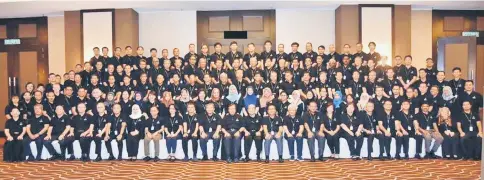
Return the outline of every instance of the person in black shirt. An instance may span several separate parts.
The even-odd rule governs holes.
[[[391,145],[392,137],[395,137],[396,132],[395,121],[396,117],[395,116],[395,112],[392,112],[392,102],[389,100],[385,100],[383,104],[383,110],[376,114],[377,115],[378,125],[377,137],[379,141],[380,151],[379,159],[384,161],[383,153],[387,152],[386,153],[386,156],[388,160],[392,159],[390,152],[392,151],[390,149]],[[401,146],[396,146],[399,147]]]
[[[79,140],[79,141],[81,148],[81,160],[83,161],[87,161],[91,158],[89,158],[90,146],[93,136],[94,124],[95,122],[92,116],[87,114],[86,111],[86,105],[83,103],[79,103],[77,107],[78,114],[72,118],[71,125],[71,133],[74,133],[75,140]]]
[[[287,140],[288,144],[290,157],[290,161],[294,161],[295,160],[294,151],[294,143],[296,140],[297,148],[297,158],[298,160],[302,160],[303,137],[304,127],[304,122],[301,117],[297,116],[296,117],[297,106],[293,105],[290,105],[288,109],[288,115],[283,118],[284,138]],[[312,159],[314,162],[314,156],[313,154]]]
[[[200,125],[199,128],[201,141],[200,139],[200,144],[203,156],[203,160],[208,160],[207,149],[207,144],[209,139],[212,139],[213,147],[213,158],[211,158],[215,161],[219,161],[217,156],[220,143],[220,137],[221,127],[220,123],[221,119],[219,115],[214,112],[215,108],[213,103],[209,103],[205,105],[205,112],[207,112],[202,114],[199,116],[200,122],[199,120]]]
[[[279,158],[280,163],[285,162],[282,158],[282,149],[283,151],[282,145],[283,147],[282,142],[283,124],[282,120],[276,113],[276,107],[273,105],[269,105],[268,108],[268,116],[263,118],[262,124],[263,126],[265,138],[264,145],[265,154],[266,156],[265,163],[269,163],[270,152],[271,144],[273,140],[276,142]]]
[[[312,47],[312,43],[308,42],[306,44],[306,51],[303,55],[304,58],[310,58],[312,63],[315,63],[316,62],[316,58],[318,55],[317,53],[313,51]]]
[[[310,102],[309,104],[309,108],[307,112],[303,114],[302,118],[304,122],[305,133],[304,134],[304,138],[306,138],[310,153],[311,159],[311,161],[314,161],[315,147],[315,140],[319,141],[318,142],[318,156],[320,161],[324,161],[323,157],[325,146],[325,142],[324,125],[322,119],[322,113],[317,112],[317,103],[315,102]],[[298,161],[302,161],[302,157],[298,157]],[[324,109],[328,108],[325,105]]]
[[[413,123],[414,117],[414,115],[410,113],[409,108],[410,110],[410,102],[405,100],[402,104],[402,110],[398,113],[396,114],[395,121],[395,125],[397,130],[396,135],[395,137],[397,142],[396,151],[396,156],[395,154],[396,159],[400,159],[400,153],[402,144],[404,146],[403,147],[405,155],[405,159],[409,159],[408,148],[409,150],[409,138],[412,137],[418,142],[420,142],[420,146],[416,146],[421,149],[421,145],[422,137],[421,135],[416,135],[416,131],[415,128],[416,124]]]
[[[261,118],[258,114],[257,116],[256,108],[254,104],[252,104],[248,106],[248,116],[245,116],[243,122],[244,120],[244,144],[245,162],[251,161],[249,155],[252,145],[253,140],[255,143],[256,149],[257,161],[261,161],[260,154],[262,150],[262,132],[263,130],[261,124]]]
[[[293,91],[297,89],[296,86],[296,85],[293,80],[293,72],[289,70],[288,69],[285,73],[285,80],[284,82],[280,84],[282,90],[283,90],[288,94],[292,94]]]
[[[255,52],[255,44],[253,43],[249,43],[247,46],[248,53],[245,54],[243,58],[243,61],[247,67],[249,65],[249,61],[251,58],[255,58],[258,62],[260,60],[260,56],[259,54]],[[259,64],[262,65],[262,63]]]
[[[425,140],[425,158],[432,158],[434,159],[438,157],[435,154],[435,153],[443,142],[443,137],[440,135],[438,126],[433,125],[437,123],[435,120],[435,116],[429,113],[429,104],[424,103],[420,106],[422,111],[415,115],[413,120],[415,125],[416,132],[416,136],[422,136]],[[415,158],[420,159],[420,154],[422,151],[422,138],[416,140],[416,153]],[[431,148],[432,139],[436,139],[434,144]]]
[[[265,64],[267,60],[271,61],[271,64],[276,64],[276,53],[273,49],[272,51],[272,42],[270,40],[266,40],[264,43],[264,51],[261,53],[260,58],[262,63]]]
[[[127,129],[128,135],[126,145],[128,153],[128,160],[131,161],[135,161],[137,158],[138,153],[139,141],[141,139],[143,139],[145,127],[145,121],[147,117],[147,115],[141,111],[141,108],[136,104],[132,106],[131,116],[130,114],[129,117],[127,121]]]
[[[98,113],[93,115],[94,125],[94,130],[93,135],[94,133],[93,139],[96,145],[95,153],[98,155],[94,161],[100,161],[102,160],[101,155],[101,151],[102,143],[104,140],[107,149],[112,149],[111,147],[111,143],[109,143],[109,129],[110,123],[107,118],[108,116],[106,113],[107,111],[103,102],[99,102],[98,104],[97,102],[96,108]],[[110,156],[108,160],[114,160],[114,156]]]
[[[244,129],[243,122],[244,124],[242,117],[236,113],[236,104],[232,104],[228,106],[228,113],[224,118],[221,123],[222,131],[224,135],[224,142],[225,150],[227,157],[227,163],[233,163],[231,162],[237,163],[239,160],[239,155],[240,143],[241,132],[244,132],[245,128]]]
[[[110,133],[109,131],[110,141],[107,143],[111,144],[112,140],[117,142],[118,154],[117,158],[118,160],[122,160],[123,145],[123,141],[126,137],[127,118],[121,114],[121,105],[119,104],[114,104],[113,107],[113,113],[109,116],[108,117],[110,124]],[[110,156],[113,156],[113,150],[111,146],[110,150],[108,147],[107,151],[109,152]]]
[[[360,113],[358,119],[362,120],[363,127],[362,132],[363,130],[364,135],[367,139],[367,151],[368,155],[367,158],[370,162],[373,158],[372,159],[373,146],[373,142],[376,133],[380,132],[380,131],[377,126],[376,116],[374,110],[374,103],[370,101],[371,102],[368,102],[365,108],[365,110]]]
[[[476,91],[474,91],[474,82],[471,80],[467,80],[466,82],[465,80],[464,91],[459,97],[461,101],[461,102],[468,101],[470,102],[472,106],[471,109],[472,112],[478,114],[480,113],[480,109],[482,109],[483,105],[483,98],[481,94]]]
[[[452,69],[452,71],[453,79],[449,81],[449,84],[452,89],[454,95],[460,96],[464,91],[465,80],[461,78],[461,73],[462,75],[461,69],[460,67],[456,67]]]
[[[405,63],[405,67],[401,68],[401,71],[397,73],[397,80],[398,78],[401,84],[405,89],[409,87],[417,81],[417,70],[416,68],[412,66],[412,56],[408,55],[404,58]]]
[[[232,41],[230,44],[230,52],[227,53],[225,57],[225,63],[231,65],[232,65],[234,60],[237,59],[242,58],[243,56],[241,52],[237,51],[238,46],[236,41]]]
[[[358,118],[354,112],[355,112],[355,106],[352,102],[351,104],[348,104],[346,110],[346,114],[341,115],[340,120],[341,124],[340,125],[343,131],[341,133],[342,137],[345,138],[348,144],[353,161],[354,160],[360,160],[360,153],[363,143],[363,137],[362,133],[363,125]]]
[[[155,162],[159,161],[158,155],[159,157],[160,143],[160,139],[162,138],[162,134],[164,127],[164,125],[160,116],[159,115],[159,111],[157,107],[156,106],[152,106],[149,108],[150,116],[145,122],[144,129],[145,133],[144,144],[144,152],[145,156],[144,160],[149,162],[152,158],[150,156],[150,142],[153,141],[154,145],[154,156],[153,161]]]
[[[24,157],[28,156],[28,161],[34,160],[34,158],[30,148],[30,144],[31,142],[35,142],[37,149],[37,154],[35,160],[40,160],[42,152],[43,145],[45,134],[47,132],[49,125],[49,118],[48,118],[46,113],[43,112],[43,106],[40,104],[38,104],[34,106],[34,115],[31,119],[27,121],[26,130],[28,137],[23,139],[24,147]]]
[[[56,115],[51,118],[50,125],[48,130],[47,135],[44,139],[44,145],[48,151],[50,155],[53,155],[52,159],[56,159],[65,160],[66,156],[65,152],[67,148],[70,155],[71,159],[75,157],[74,156],[72,144],[74,140],[74,134],[70,132],[71,124],[71,120],[69,116],[65,114],[63,107],[61,105],[57,105],[55,111]],[[61,154],[57,153],[52,145],[52,141],[58,141],[60,146]]]
[[[369,47],[369,51],[371,51],[367,54],[368,58],[367,61],[371,59],[374,60],[375,64],[378,64],[381,59],[381,55],[377,52],[375,51],[376,47],[376,43],[374,42],[369,42],[368,47]]]
[[[186,106],[186,108],[187,114],[183,114],[183,138],[182,145],[185,156],[184,161],[188,161],[189,156],[188,151],[188,141],[191,140],[193,157],[193,161],[197,161],[198,160],[197,155],[198,148],[199,130],[199,117],[197,117],[197,113],[194,102],[188,102]]]
[[[329,104],[327,108],[326,109],[326,114],[322,116],[322,120],[324,124],[324,131],[328,144],[329,149],[330,147],[331,153],[332,153],[331,158],[338,159],[340,150],[339,143],[339,137],[340,123],[337,118],[342,114],[340,114],[335,113],[335,112],[333,104]]]
[[[459,132],[460,136],[460,142],[463,154],[465,160],[473,158],[475,160],[480,160],[480,154],[482,146],[483,130],[482,126],[482,122],[478,114],[472,111],[472,103],[469,101],[464,101],[462,105],[463,111],[460,117],[460,121],[457,121],[457,128]]]
[[[183,66],[188,66],[189,64],[189,59],[193,56],[195,56],[196,59],[199,59],[197,58],[198,54],[196,53],[196,49],[195,44],[191,43],[190,45],[189,43],[189,52],[184,56],[183,61]]]
[[[26,124],[25,120],[20,117],[20,112],[18,108],[15,107],[11,109],[10,114],[11,118],[7,119],[4,130],[6,137],[6,141],[3,148],[3,160],[6,162],[19,162],[23,160],[22,153],[22,141],[26,133]]]
[[[444,107],[439,111],[438,119],[433,123],[435,127],[439,130],[435,132],[438,133],[443,137],[443,142],[442,146],[443,156],[450,160],[457,159],[458,155],[459,132],[458,131],[455,124],[452,122],[451,113],[449,109],[450,108]]]
[[[288,54],[288,58],[289,58],[288,60],[292,62],[292,61],[296,59],[302,63],[302,61],[304,58],[304,56],[298,51],[299,45],[299,43],[295,42],[294,41],[291,45],[291,50],[292,52]],[[297,67],[292,67],[295,68]]]

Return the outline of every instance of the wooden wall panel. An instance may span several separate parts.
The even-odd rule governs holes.
[[[74,69],[75,65],[82,63],[82,54],[83,50],[82,45],[82,36],[81,15],[81,11],[64,11],[65,25],[65,52],[66,66],[66,70],[70,70]]]
[[[7,37],[7,30],[6,25],[0,25],[0,39],[6,39]]]
[[[477,26],[476,24],[477,28],[475,28],[479,31],[484,31],[484,17],[477,17]]]
[[[1,88],[0,89],[0,107],[6,107],[9,101],[8,83],[8,69],[7,60],[8,54],[5,52],[1,52],[0,55],[0,87],[3,87]],[[2,116],[0,119],[0,131],[3,131],[5,127],[5,123],[6,119],[4,117],[6,116]]]
[[[218,32],[229,31],[230,29],[230,17],[228,16],[211,16],[213,17],[209,17],[209,22],[208,20],[209,27],[209,31],[212,32]]]
[[[18,37],[21,38],[33,38],[37,37],[37,25],[35,24],[19,24],[18,33]]]
[[[462,74],[465,78],[467,73],[468,75],[468,70],[469,68],[466,62],[468,59],[468,44],[446,44],[445,47],[445,68],[446,78],[448,79],[452,79],[452,69],[455,67],[460,67],[462,70]]]
[[[19,63],[20,67],[19,82],[19,86],[22,87],[28,82],[31,82],[35,84],[39,83],[37,68],[38,70],[38,65],[37,61],[38,55],[36,51],[31,51],[29,52],[19,52]]]
[[[246,31],[263,31],[264,29],[264,27],[263,16],[243,16],[243,30]]]
[[[484,45],[478,45],[477,48],[476,70],[475,78],[476,90],[482,94],[484,94],[484,70],[482,69],[484,66]]]
[[[244,52],[247,44],[252,43],[256,44],[256,52],[261,52],[263,47],[262,46],[267,39],[273,42],[273,50],[277,47],[275,44],[275,10],[244,10],[242,11],[201,11],[197,12],[197,43],[199,47],[202,44],[206,44],[212,47],[214,43],[219,42],[222,44],[224,48],[229,46],[231,41],[238,41],[239,51]],[[263,30],[249,30],[247,35],[249,39],[224,39],[224,36],[223,32],[214,32],[210,31],[210,27],[209,22],[210,17],[229,17],[230,25],[230,31],[244,31],[244,18],[249,16],[259,16],[263,17],[262,24]],[[210,53],[214,53],[213,48],[210,48]]]
[[[115,47],[120,47],[124,50],[125,46],[132,46],[135,50],[139,45],[139,17],[137,12],[132,9],[116,9],[114,15],[115,22],[114,23],[115,30],[114,34],[115,36],[114,41]],[[133,53],[137,52],[133,49]],[[123,53],[122,55],[124,55],[124,51]]]
[[[444,18],[444,31],[463,31],[464,29],[464,17],[460,16],[447,16],[445,17]]]
[[[393,54],[394,56],[398,55],[402,56],[411,55],[411,37],[411,23],[411,15],[412,11],[411,9],[411,5],[396,5],[394,9],[393,28]],[[418,59],[418,61],[424,61],[424,59]],[[392,56],[388,58],[393,59]],[[395,64],[395,62],[392,63]]]
[[[343,49],[344,44],[349,44],[353,47],[352,50],[355,51],[355,47],[356,43],[360,42],[360,31],[359,33],[360,20],[359,22],[360,16],[359,9],[358,5],[341,5],[336,9],[335,14],[335,31],[336,51],[340,53]]]

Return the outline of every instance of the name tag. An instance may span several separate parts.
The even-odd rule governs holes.
[[[271,131],[271,135],[274,136],[275,132],[273,131]]]
[[[312,131],[315,132],[316,130],[315,126],[314,128],[313,126]]]
[[[473,132],[473,126],[470,126],[469,129],[470,132]]]
[[[346,80],[346,75],[345,76],[344,74],[343,79]]]
[[[210,132],[212,132],[212,128],[210,126],[209,131]]]
[[[389,94],[390,96],[393,95],[392,91],[389,91]]]
[[[409,132],[411,130],[411,126],[408,126],[407,130],[408,128]]]
[[[189,128],[187,132],[189,134],[191,131]]]
[[[430,126],[428,126],[427,125],[426,130],[430,130]]]
[[[390,132],[390,128],[388,126],[387,131]]]
[[[295,134],[295,133],[294,129],[291,133],[294,134]]]
[[[118,131],[114,131],[114,134],[117,135],[118,135]]]
[[[371,132],[373,135],[375,133],[374,129],[372,129]]]
[[[155,128],[154,126],[151,126],[151,127],[152,132]]]
[[[172,135],[174,135],[174,132],[172,131],[169,133]]]
[[[102,130],[98,130],[98,134],[101,134]]]
[[[353,131],[353,125],[351,125],[350,128],[351,131]]]

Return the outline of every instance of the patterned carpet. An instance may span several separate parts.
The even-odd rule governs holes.
[[[371,162],[365,161],[339,160],[332,160],[325,162],[288,162],[282,163],[272,162],[268,164],[255,162],[232,164],[227,164],[223,162],[171,162],[163,161],[155,163],[138,160],[137,162],[115,161],[89,162],[85,163],[77,161],[67,162],[58,161],[52,162],[45,161],[41,162],[5,163],[0,161],[0,179],[185,179],[269,179],[279,180],[284,179],[386,179],[427,179],[431,180],[440,179],[480,179],[480,161],[421,160],[395,161],[381,161],[375,160]]]

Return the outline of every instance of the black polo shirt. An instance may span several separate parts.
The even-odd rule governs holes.
[[[108,116],[108,119],[111,124],[111,133],[109,134],[112,134],[116,136],[120,134],[122,126],[122,123],[126,123],[127,120],[128,119],[121,114],[118,116],[116,117],[113,113],[113,115]]]
[[[363,122],[364,129],[371,131],[374,133],[378,132],[377,131],[377,126],[378,126],[375,113],[373,111],[372,115],[369,115],[365,112],[361,112],[359,115],[359,120],[360,118]]]
[[[221,127],[227,131],[238,131],[244,124],[243,120],[241,116],[237,114],[233,115],[227,114],[221,122]]]
[[[56,114],[55,116],[51,118],[50,127],[51,125],[52,129],[51,135],[56,136],[58,136],[63,133],[66,127],[66,126],[71,125],[71,120],[68,115],[64,115],[60,117],[59,118]]]
[[[471,107],[473,113],[479,113],[479,108],[482,108],[483,106],[483,99],[482,95],[475,91],[474,91],[470,93],[465,92],[460,95],[459,98],[461,100],[460,104],[461,106],[464,101],[470,101],[472,105],[472,109]]]
[[[287,128],[291,134],[298,133],[300,130],[300,126],[303,125],[304,125],[304,121],[301,117],[297,116],[293,117],[289,116],[285,116],[283,119],[283,123]]]
[[[282,84],[281,82],[281,86],[284,91],[289,95],[291,95],[294,90],[297,89],[296,86],[297,85],[293,82],[290,83],[286,81],[285,80]]]
[[[206,132],[215,132],[217,128],[218,125],[220,125],[221,117],[217,114],[215,112],[211,115],[213,116],[210,116],[207,114],[206,113],[202,114],[199,116],[200,120],[199,124],[203,127],[205,133]]]
[[[354,114],[350,116],[350,115],[345,113],[340,116],[340,124],[345,124],[351,131],[355,132],[357,131],[359,126],[361,123],[358,117]]]
[[[436,121],[435,117],[430,114],[430,112],[426,113],[420,112],[414,116],[414,120],[415,120],[419,123],[419,127],[425,130],[429,130],[433,129],[433,123],[436,123]]]
[[[400,121],[401,124],[403,128],[407,131],[415,131],[413,124],[414,116],[414,115],[409,112],[408,114],[407,114],[402,111],[400,111],[396,113],[395,117],[395,121]]]
[[[159,116],[156,118],[151,117],[144,121],[146,129],[147,128],[149,129],[147,130],[151,133],[155,133],[153,132],[159,131],[164,124],[162,118]]]
[[[109,122],[107,113],[102,116],[98,115],[94,115],[93,117],[94,121],[94,133],[96,134],[103,130]]]
[[[412,66],[409,68],[407,68],[406,66],[402,68],[401,67],[400,72],[397,73],[397,77],[398,76],[402,77],[402,79],[405,83],[409,83],[413,78],[413,77],[417,77],[417,72],[418,72],[416,68]]]
[[[199,123],[199,117],[195,114],[192,116],[188,115],[190,114],[185,114],[183,117],[183,123],[187,123],[187,129],[188,133],[193,133],[196,128],[197,123]]]
[[[462,112],[459,117],[462,129],[465,133],[474,132],[478,133],[478,131],[477,122],[480,121],[478,114],[473,112],[469,113]]]
[[[394,112],[399,112],[397,111],[393,111],[393,110],[389,113],[391,114],[388,114],[384,111],[377,113],[377,120],[378,122],[382,122],[383,126],[388,132],[389,129],[391,133],[394,133],[396,131],[395,124],[396,117]]]
[[[83,114],[85,115],[78,115],[74,116],[71,122],[71,127],[74,128],[75,133],[78,134],[82,133],[88,130],[91,124],[94,125],[95,123],[94,118],[91,116],[87,114]]]
[[[257,115],[253,117],[249,116],[245,116],[244,119],[244,126],[246,129],[246,130],[250,132],[259,131],[261,127],[261,117]]]
[[[21,134],[23,130],[23,129],[26,125],[25,121],[19,117],[19,119],[15,121],[14,119],[8,119],[5,124],[5,129],[9,129],[9,131],[10,135],[15,137]]]
[[[279,127],[282,127],[283,125],[282,119],[280,117],[276,116],[273,118],[272,118],[268,116],[266,117],[264,117],[263,120],[262,125],[266,125],[267,127],[267,129],[271,134],[272,132],[277,133],[279,131]]]
[[[30,130],[32,134],[36,134],[40,132],[44,127],[44,125],[49,124],[50,122],[47,117],[46,117],[42,115],[39,117],[33,117],[28,121],[27,122],[29,126],[30,124]]]

